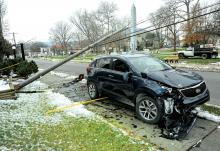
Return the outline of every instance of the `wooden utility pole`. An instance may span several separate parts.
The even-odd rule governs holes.
[[[12,50],[13,49],[14,58],[16,58],[16,45],[15,34],[17,33],[12,32],[14,33],[10,33],[8,34],[12,34],[14,43]]]
[[[53,70],[64,64],[69,61],[78,56],[86,51],[87,51],[95,46],[101,42],[105,40],[113,35],[114,35],[122,31],[125,28],[123,28],[106,36],[95,42],[84,48],[80,51],[78,51],[78,52],[71,55],[62,61],[52,66],[47,69],[42,71],[31,77],[22,83],[16,86],[15,87],[16,90],[20,89],[36,80],[42,76],[43,76]]]
[[[24,45],[23,43],[20,43],[21,51],[22,55],[22,59],[25,60]]]

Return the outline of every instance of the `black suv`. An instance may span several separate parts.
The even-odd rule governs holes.
[[[201,76],[193,72],[189,72],[177,69],[174,68],[162,61],[146,54],[136,54],[129,54],[109,56],[102,57],[95,60],[91,63],[87,69],[88,78],[87,85],[89,94],[92,100],[99,97],[104,94],[110,97],[118,97],[125,103],[134,106],[136,111],[137,116],[145,122],[150,123],[158,123],[165,115],[183,114],[195,108],[195,106],[202,104],[210,100],[209,92],[203,79]]]

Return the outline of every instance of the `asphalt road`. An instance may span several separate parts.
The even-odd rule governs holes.
[[[82,74],[86,74],[86,68],[88,67],[88,63],[80,63],[68,62],[66,63],[62,66],[58,67],[55,71],[60,72],[62,72],[70,74],[77,74],[75,75]],[[40,69],[46,69],[53,65],[54,65],[58,62],[45,60],[40,60],[36,59],[38,60],[33,60],[36,61],[37,64]]]
[[[207,103],[214,104],[220,106],[220,73],[218,72],[203,72],[195,71],[198,73],[203,76],[203,77],[205,80],[209,90],[210,90],[210,93],[211,97],[210,102]]]
[[[211,94],[211,99],[209,103],[210,104],[212,104],[220,106],[220,73],[214,72],[203,72],[195,71],[198,73],[203,76],[207,84]],[[86,72],[86,68],[88,65],[88,63],[79,63],[69,62],[56,69],[57,72],[63,72],[71,74],[78,74],[76,75],[83,73],[85,74]],[[44,60],[35,60],[38,65],[40,69],[46,69],[51,66],[57,63],[57,62],[50,61]]]

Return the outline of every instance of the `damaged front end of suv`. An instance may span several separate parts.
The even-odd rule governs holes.
[[[171,139],[181,139],[185,137],[190,131],[193,127],[195,123],[197,117],[197,113],[195,109],[198,105],[204,104],[205,102],[209,101],[210,97],[209,95],[209,91],[207,88],[205,83],[201,77],[199,83],[184,87],[180,84],[170,86],[163,83],[158,82],[162,89],[167,90],[158,97],[158,101],[163,103],[164,109],[164,113],[159,123],[159,127],[161,128],[162,132],[162,136]],[[178,72],[180,71],[176,71],[174,72]]]

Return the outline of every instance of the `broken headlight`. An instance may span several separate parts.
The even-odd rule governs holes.
[[[172,88],[167,87],[162,85],[161,88],[165,89],[170,93],[172,93]]]
[[[165,111],[166,114],[172,114],[173,113],[174,105],[174,99],[170,98],[166,98],[168,99],[164,99],[164,103]]]

